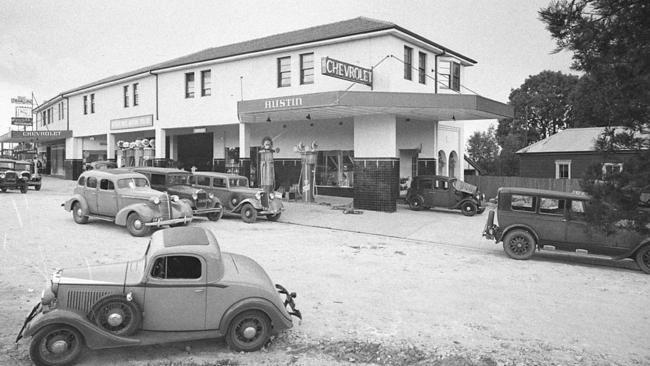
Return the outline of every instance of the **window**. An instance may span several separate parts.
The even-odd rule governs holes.
[[[65,119],[65,106],[64,102],[59,103],[61,104],[61,119]]]
[[[449,88],[455,91],[460,91],[460,64],[453,62],[451,64],[451,76]]]
[[[345,151],[335,150],[333,151],[322,151],[318,153],[317,176],[317,184],[329,186],[353,187],[354,181],[354,172],[353,151]]]
[[[88,98],[87,96],[83,96],[83,110],[84,114],[88,114]]]
[[[283,57],[277,59],[278,81],[278,87],[286,87],[291,86],[291,57]]]
[[[96,188],[97,186],[97,178],[93,177],[89,177],[87,180],[86,185],[89,188]]]
[[[160,257],[156,259],[152,267],[151,274],[152,277],[162,279],[197,279],[201,278],[202,272],[202,267],[201,262],[198,258],[191,256],[182,256],[172,256]]]
[[[93,93],[94,94],[90,94],[90,113],[94,113],[95,111],[95,94]]]
[[[111,181],[107,179],[102,179],[100,182],[100,189],[103,190],[114,190],[114,183]]]
[[[221,188],[227,187],[226,180],[225,178],[218,178],[214,177],[213,180],[212,186],[214,187]]]
[[[566,201],[563,199],[548,198],[542,197],[540,200],[540,205],[539,212],[540,214],[563,215],[564,213],[564,209],[566,205]]]
[[[129,90],[128,92],[129,86],[127,85],[123,87],[123,98],[124,108],[130,107],[129,106]]]
[[[567,179],[571,178],[571,160],[556,160],[555,163],[556,170],[555,178],[558,179]]]
[[[535,212],[535,205],[536,197],[531,196],[527,195],[511,195],[511,209],[515,211],[522,211]]]
[[[603,163],[602,168],[603,179],[606,175],[616,174],[621,173],[623,169],[623,163]]]
[[[196,183],[197,185],[206,186],[210,187],[210,178],[205,176],[196,176]]]
[[[81,186],[85,186],[86,178],[85,176],[81,176],[78,180],[78,185]]]
[[[435,180],[435,189],[440,190],[448,190],[449,186],[449,185],[448,181],[444,180]]]
[[[426,55],[425,53],[419,52],[419,62],[418,73],[419,83],[424,84],[426,84]]]
[[[186,73],[185,76],[185,98],[194,98],[194,77],[195,77],[194,73]]]
[[[408,80],[412,80],[412,57],[413,49],[407,46],[404,46],[404,79]]]
[[[300,81],[301,85],[308,84],[314,84],[314,72],[313,53],[308,53],[300,55],[300,71],[301,69],[300,77]]]
[[[45,109],[42,113],[42,124],[44,127],[47,123],[47,113]]]
[[[139,104],[139,95],[138,91],[139,83],[134,83],[132,87],[133,87],[133,106],[138,106]]]
[[[152,174],[150,178],[150,184],[153,185],[165,185],[165,175],[156,174]]]
[[[205,71],[201,71],[201,96],[210,96],[211,94],[211,70],[203,70]]]
[[[444,61],[439,64],[439,82],[442,88],[450,89],[456,91],[460,91],[460,64],[452,61]]]
[[[419,186],[419,188],[425,190],[423,189],[432,190],[433,188],[433,181],[431,180],[421,180]]]

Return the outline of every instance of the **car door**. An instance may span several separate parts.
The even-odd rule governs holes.
[[[229,180],[225,177],[212,177],[211,183],[211,191],[214,195],[218,197],[221,202],[229,209],[233,209],[239,202],[237,198],[236,194],[229,189]]]
[[[435,178],[433,183],[432,200],[433,203],[432,206],[440,207],[444,207],[446,208],[451,206],[450,201],[450,186],[449,182],[445,179]]]
[[[115,216],[118,210],[117,207],[117,195],[116,195],[114,183],[109,179],[104,178],[100,180],[99,186],[99,190],[97,192],[97,207],[99,215],[111,216]]]
[[[613,255],[624,250],[626,248],[616,248],[616,235],[608,236],[607,233],[597,228],[590,226],[585,217],[585,213],[587,208],[588,202],[584,200],[572,200],[570,205],[566,232],[567,244],[571,250],[582,249],[595,254],[606,254]]]
[[[563,245],[566,241],[567,223],[565,210],[567,205],[567,200],[563,198],[547,197],[541,196],[538,200],[538,206],[535,226],[534,227],[539,236],[540,244],[545,245]]]
[[[87,178],[86,183],[86,190],[85,188],[84,196],[88,205],[89,213],[92,214],[99,214],[98,207],[98,179],[92,176]]]
[[[205,260],[200,256],[185,254],[162,255],[153,258],[147,276],[147,282],[145,286],[144,316],[143,329],[157,331],[193,331],[205,329],[207,291],[207,279]]]

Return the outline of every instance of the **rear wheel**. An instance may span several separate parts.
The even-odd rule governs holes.
[[[81,205],[79,202],[75,202],[72,206],[72,213],[74,221],[79,224],[84,224],[88,222],[88,216],[85,216]]]
[[[508,256],[514,259],[521,260],[529,259],[534,253],[536,246],[535,238],[528,232],[524,230],[513,230],[506,235],[503,241],[504,250]]]
[[[412,198],[408,201],[409,207],[411,210],[418,211],[422,210],[424,203],[424,201],[422,197],[418,196]]]
[[[37,184],[39,185],[35,185],[35,189],[36,191],[40,191],[41,189],[41,184]]]
[[[21,193],[23,193],[23,194],[27,193],[28,189],[28,185],[24,184],[26,185],[22,185],[20,188]]]
[[[140,237],[148,235],[151,231],[151,227],[145,225],[144,220],[135,212],[133,212],[128,215],[126,225],[128,230],[133,236]]]
[[[121,295],[115,295],[104,298],[97,303],[89,315],[90,320],[103,329],[116,335],[123,336],[128,336],[134,333],[140,326],[142,319],[142,314],[136,303],[132,301],[127,301],[125,297]]]
[[[257,212],[255,208],[249,203],[245,203],[242,207],[240,212],[242,220],[247,223],[254,223],[256,220],[257,216]]]
[[[639,266],[641,270],[647,274],[650,274],[650,245],[646,245],[638,251],[636,257],[636,261]]]
[[[475,203],[467,201],[462,204],[461,204],[460,208],[463,215],[468,216],[474,216],[477,212],[477,207]]]
[[[65,325],[51,325],[45,327],[37,332],[32,339],[30,346],[30,357],[36,365],[49,366],[60,366],[73,364],[80,354],[83,347],[83,339],[81,335],[75,328]]]
[[[210,221],[217,221],[222,218],[223,214],[223,208],[218,212],[216,212],[208,214],[207,217]]]
[[[259,311],[255,310],[249,310],[237,315],[231,322],[226,335],[226,342],[230,348],[238,352],[249,352],[258,350],[264,346],[270,337],[271,331],[271,324],[267,315]]]
[[[278,213],[274,215],[272,214],[266,215],[266,217],[268,221],[272,221],[274,222],[278,221],[281,215],[281,213]]]
[[[4,187],[0,189],[3,193],[7,191],[7,188]]]

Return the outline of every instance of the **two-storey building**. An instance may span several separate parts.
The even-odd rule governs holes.
[[[104,79],[63,92],[37,108],[37,131],[61,131],[60,138],[39,139],[39,151],[48,155],[52,173],[74,180],[81,171],[84,161],[121,158],[118,143],[147,140],[152,145],[149,164],[163,166],[172,161],[184,168],[195,167],[200,170],[231,171],[250,177],[253,182],[258,179],[259,150],[263,138],[269,136],[278,150],[274,155],[276,188],[288,189],[301,179],[301,156],[294,148],[298,144],[316,147],[317,159],[314,177],[317,193],[354,197],[355,208],[394,212],[399,192],[399,178],[425,174],[438,174],[462,177],[464,148],[462,120],[505,118],[514,114],[510,106],[476,95],[464,93],[463,84],[465,69],[475,64],[474,60],[395,24],[361,17],[206,50]]]

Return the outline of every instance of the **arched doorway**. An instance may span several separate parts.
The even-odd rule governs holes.
[[[456,177],[458,172],[459,172],[459,166],[458,168],[459,161],[457,153],[453,150],[450,154],[449,158],[448,169],[449,169],[448,176],[451,177]]]
[[[438,153],[438,175],[446,175],[447,171],[446,166],[447,168],[447,159],[444,150],[440,150]]]

